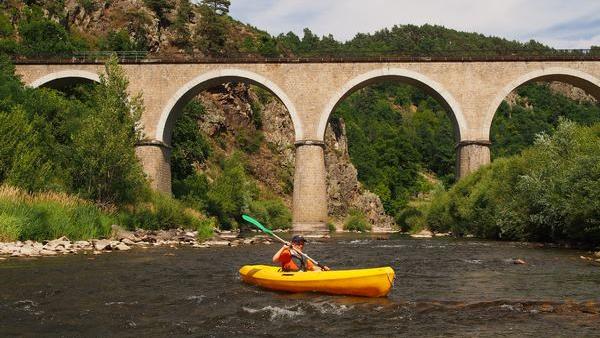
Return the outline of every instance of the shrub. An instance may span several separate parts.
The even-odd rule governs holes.
[[[173,180],[173,191],[174,197],[184,202],[188,206],[196,210],[201,211],[206,210],[207,202],[207,195],[209,188],[208,180],[204,174],[196,173],[189,176],[182,180],[178,179]]]
[[[363,213],[357,210],[351,210],[348,217],[345,219],[344,229],[350,231],[354,231],[363,232],[371,230],[371,225],[367,220]]]
[[[260,146],[264,140],[264,136],[262,132],[258,131],[247,131],[242,128],[236,136],[236,141],[239,145],[242,151],[252,154],[257,152],[260,148]]]
[[[236,154],[223,162],[223,172],[210,186],[207,196],[207,209],[210,214],[216,216],[219,220],[223,228],[228,229],[237,228],[241,217],[241,213],[247,210],[250,203],[257,194],[257,189],[253,182],[247,176],[240,156]]]
[[[213,229],[219,228],[218,227],[218,222],[216,218],[212,217],[208,218],[206,218],[199,220],[196,230],[198,231],[197,239],[202,240],[209,238],[213,235]]]
[[[249,206],[250,213],[262,221],[271,229],[291,229],[292,216],[289,210],[281,200],[277,198],[273,199],[252,201]]]
[[[126,227],[130,229],[140,228],[153,230],[164,229],[182,228],[189,229],[196,229],[204,235],[208,233],[212,233],[212,228],[207,228],[210,224],[203,221],[188,211],[182,203],[166,195],[157,192],[153,192],[149,201],[140,203],[123,210],[119,214],[120,222]]]

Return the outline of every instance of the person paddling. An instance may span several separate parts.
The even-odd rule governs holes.
[[[290,245],[284,245],[273,257],[273,263],[280,263],[283,271],[315,271],[322,270],[326,271],[331,270],[326,265],[321,268],[315,266],[311,261],[312,260],[306,258],[301,254],[305,243],[307,242],[305,238],[299,235],[294,235]]]

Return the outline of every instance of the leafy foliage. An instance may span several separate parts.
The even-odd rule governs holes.
[[[82,196],[95,200],[102,203],[113,204],[133,203],[144,194],[147,187],[143,172],[135,154],[135,146],[141,139],[140,129],[138,125],[143,108],[141,96],[128,97],[127,90],[128,82],[122,70],[118,65],[116,58],[112,58],[106,65],[106,75],[101,75],[100,81],[91,104],[98,109],[83,119],[80,130],[73,137],[74,167],[77,171],[73,175],[73,184]]]
[[[454,178],[454,131],[450,120],[436,101],[414,87],[387,82],[367,87],[353,94],[342,102],[334,113],[334,117],[342,117],[346,124],[350,156],[358,171],[358,178],[367,188],[377,194],[381,199],[386,212],[396,217],[397,221],[410,198],[420,192],[424,182],[420,172],[424,170],[433,172],[450,184]]]
[[[204,108],[197,100],[192,100],[185,108],[184,112],[178,120],[173,132],[172,141],[173,149],[171,159],[172,175],[175,181],[184,179],[194,173],[194,165],[202,163],[211,155],[211,147],[206,138],[201,132],[198,125],[198,121],[200,117],[204,112]]]
[[[370,230],[371,226],[364,215],[360,211],[356,210],[351,210],[348,217],[346,219],[344,225],[344,229],[349,231],[353,231],[364,232]]]
[[[585,125],[589,125],[600,122],[600,106],[591,102],[578,102],[553,92],[546,83],[535,83],[519,87],[516,92],[521,98],[517,105],[510,106],[507,102],[503,102],[496,113],[491,129],[492,153],[495,158],[513,155],[532,145],[536,135],[543,132],[552,134],[562,116],[572,121]]]
[[[583,127],[562,119],[554,135],[540,134],[534,146],[515,156],[499,160],[458,182],[453,188],[434,199],[425,216],[430,227],[436,231],[452,231],[455,235],[472,234],[482,237],[515,240],[550,241],[567,240],[600,244],[600,204],[596,194],[600,189],[600,125],[596,124],[592,127]]]
[[[224,55],[226,53],[225,46],[227,39],[227,20],[212,7],[208,5],[201,6],[201,18],[196,30],[196,40],[199,47],[209,55],[214,56]]]

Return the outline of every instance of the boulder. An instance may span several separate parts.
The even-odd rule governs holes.
[[[69,239],[64,236],[57,239],[52,240],[46,243],[43,247],[44,249],[51,250],[57,250],[59,247],[67,249],[71,247],[71,243]]]
[[[29,246],[22,246],[19,251],[22,256],[33,256],[39,254],[39,251],[35,250],[33,247]]]
[[[109,240],[104,239],[100,240],[93,240],[93,243],[94,249],[99,251],[104,250],[110,250],[111,248],[111,241]]]
[[[114,246],[115,247],[110,246],[115,250],[124,251],[132,249],[130,247],[122,242],[121,242]]]
[[[87,241],[76,241],[73,245],[79,248],[91,248],[91,243]]]
[[[118,240],[128,239],[129,240],[133,241],[137,238],[134,232],[126,230],[121,227],[117,225],[111,225],[113,237],[112,235],[112,237]]]
[[[125,238],[121,240],[121,244],[122,243],[129,246],[134,245],[137,243],[135,242],[134,241],[127,238]]]
[[[600,258],[600,251],[598,251],[594,253],[594,256],[598,258]]]

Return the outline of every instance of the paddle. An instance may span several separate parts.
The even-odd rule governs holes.
[[[272,236],[284,244],[288,246],[292,245],[278,236],[269,229],[264,226],[258,221],[251,217],[247,215],[243,214],[242,218],[248,222],[254,225],[262,231],[267,234]],[[325,267],[315,260],[302,252],[299,252],[295,250],[297,252],[307,259],[308,259],[321,268],[324,269]]]

